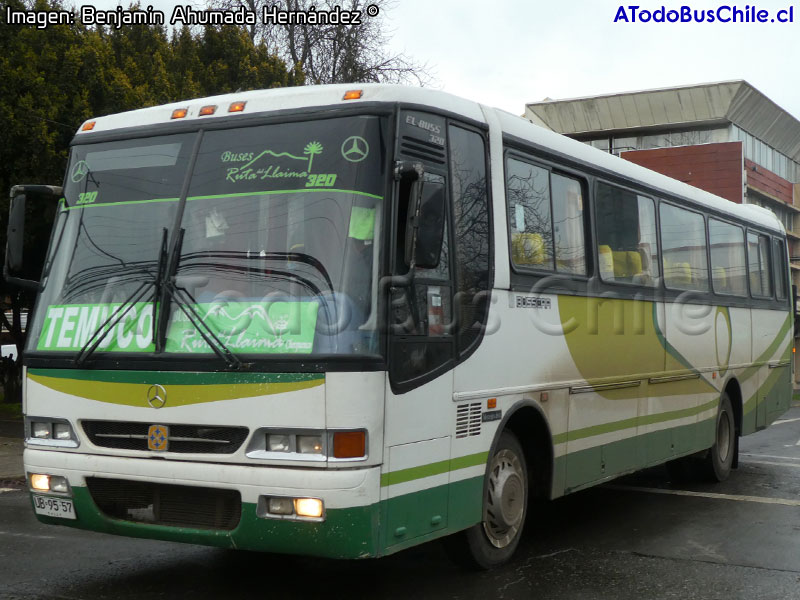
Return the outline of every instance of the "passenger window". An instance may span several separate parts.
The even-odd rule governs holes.
[[[786,253],[783,241],[775,239],[773,249],[773,259],[776,296],[779,299],[787,299],[787,287],[786,257]]]
[[[549,172],[545,169],[513,158],[508,158],[506,168],[506,178],[511,244],[511,255],[513,263],[518,266],[549,270],[554,270]]]
[[[557,271],[567,273],[586,275],[583,204],[582,188],[579,180],[553,173],[551,178],[553,218],[556,267]]]
[[[719,221],[712,218],[709,221],[709,236],[711,252],[711,268],[713,289],[715,293],[742,296],[747,296],[744,232],[741,227]]]
[[[602,183],[598,184],[596,210],[597,220],[598,270],[603,281],[632,283],[651,286],[659,275],[657,242],[654,203],[652,199],[620,188]]]
[[[660,206],[661,226],[661,237],[665,284],[674,289],[708,291],[708,270],[706,250],[706,238],[704,220],[702,215],[667,204],[663,202]]]
[[[772,295],[769,264],[769,241],[766,236],[748,233],[747,237],[748,243],[748,251],[749,273],[750,289],[753,296],[764,297],[769,297]]]

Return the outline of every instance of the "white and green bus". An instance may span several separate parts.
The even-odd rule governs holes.
[[[765,428],[790,406],[793,315],[785,232],[766,209],[732,203],[540,128],[516,116],[436,91],[377,85],[311,87],[237,93],[96,118],[84,124],[73,140],[63,188],[51,189],[60,201],[24,355],[25,464],[34,509],[40,521],[121,535],[254,550],[342,558],[380,557],[444,535],[462,557],[483,568],[507,561],[518,544],[532,498],[552,499],[646,467],[668,462],[675,472],[723,480],[736,465],[739,437]],[[9,237],[8,276],[22,265],[19,216]],[[11,214],[21,214],[29,188],[16,187]]]

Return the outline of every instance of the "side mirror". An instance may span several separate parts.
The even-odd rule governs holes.
[[[8,226],[7,231],[6,258],[5,266],[7,274],[13,274],[18,273],[22,270],[23,264],[23,255],[24,233],[26,198],[24,191],[20,190],[18,186],[14,186],[11,191]]]
[[[41,220],[35,223],[48,228],[52,225],[52,216],[43,211],[40,205],[34,216],[29,214],[39,200],[50,200],[52,206],[63,196],[62,187],[42,185],[18,185],[12,187],[10,193],[10,202],[5,259],[3,274],[6,281],[11,284],[23,288],[34,289],[38,287],[38,282],[25,277],[30,275],[30,271],[41,272],[41,260],[36,260],[41,257],[34,256],[33,262],[40,264],[26,264],[24,253],[26,242],[26,215]],[[29,240],[28,250],[34,250],[33,255],[37,254],[36,249],[42,252],[41,248],[31,247],[33,241],[38,241],[41,247],[41,240]],[[31,205],[27,200],[33,201]]]
[[[445,210],[445,187],[442,181],[430,181],[414,182],[421,187],[419,194],[419,208],[417,212],[416,233],[416,243],[414,249],[415,265],[422,268],[434,268],[439,265],[444,236]]]

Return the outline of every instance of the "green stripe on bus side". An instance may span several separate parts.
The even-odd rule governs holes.
[[[766,397],[772,390],[772,389],[781,378],[790,368],[786,367],[771,369],[769,374],[753,395],[744,402],[743,411],[743,415],[746,416],[757,408],[759,402],[758,400],[759,396],[764,396],[766,402]],[[790,395],[792,394],[787,389],[787,393]]]
[[[786,342],[786,337],[792,325],[791,319],[791,315],[788,313],[786,319],[775,338],[769,346],[759,357],[755,359],[751,365],[744,370],[738,378],[741,381],[745,381],[757,373],[760,368],[770,361],[782,343]]]
[[[389,554],[468,527],[481,521],[483,480],[480,476],[414,492],[365,506],[327,509],[324,522],[316,522],[268,519],[257,517],[256,504],[242,503],[241,521],[233,531],[208,530],[130,522],[107,517],[97,508],[87,488],[76,486],[72,488],[77,517],[75,521],[36,515],[44,523],[67,526],[117,535],[229,548],[345,559],[373,557]],[[389,523],[407,528],[408,533],[400,538],[385,530]],[[442,523],[431,523],[431,514],[441,508]],[[437,497],[440,506],[433,506],[429,500]]]
[[[666,430],[648,433],[573,452],[555,458],[554,473],[564,472],[567,479],[559,484],[554,482],[553,496],[556,497],[590,487],[618,476],[664,463],[669,460],[697,452],[713,444],[715,418],[711,417],[698,422],[674,427]],[[626,464],[616,464],[613,459],[621,456],[630,457]]]
[[[478,453],[399,470],[381,474],[381,486],[385,487],[419,479],[479,465],[484,465],[488,458],[488,451]]]
[[[719,399],[715,399],[698,406],[650,415],[635,417],[574,430],[554,435],[553,440],[554,444],[564,443],[633,428],[644,425],[651,425],[693,416],[714,408],[718,405]]]
[[[668,342],[665,335],[661,330],[658,323],[658,303],[654,302],[652,304],[652,316],[654,329],[657,339],[664,348],[666,352],[692,373],[697,373],[695,368],[688,359],[685,358],[673,345]]]
[[[251,373],[229,372],[190,372],[144,371],[88,370],[64,369],[51,369],[33,368],[28,370],[29,375],[59,379],[112,383],[177,385],[206,385],[284,383],[293,383],[324,380],[324,373]]]

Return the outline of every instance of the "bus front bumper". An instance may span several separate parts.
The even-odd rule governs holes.
[[[44,523],[70,526],[118,535],[250,550],[338,558],[364,558],[379,555],[380,489],[380,466],[347,470],[249,466],[142,458],[115,457],[33,449],[28,447],[23,454],[26,473],[38,473],[67,477],[76,518],[68,519],[37,514],[37,518]],[[100,509],[87,484],[87,478],[121,480],[125,482],[150,482],[156,490],[163,486],[186,486],[178,496],[186,499],[185,511],[192,512],[191,493],[202,495],[209,489],[237,491],[241,498],[241,515],[237,525],[227,529],[158,524],[124,519]],[[264,501],[261,497],[316,498],[323,500],[325,510],[322,520],[264,517]],[[98,504],[108,507],[108,497]],[[159,493],[155,492],[154,504],[158,502]]]

